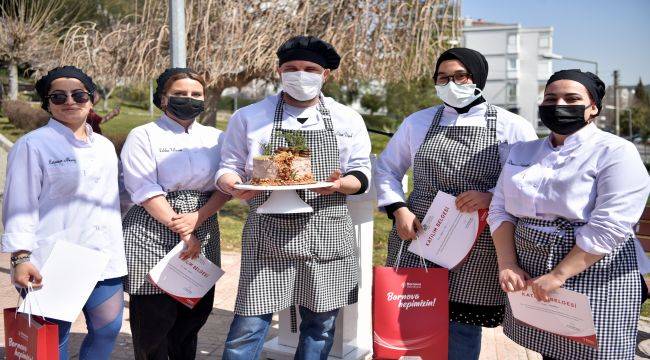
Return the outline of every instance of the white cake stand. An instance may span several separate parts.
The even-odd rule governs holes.
[[[257,213],[266,214],[280,214],[303,213],[313,212],[313,208],[300,198],[295,190],[309,189],[313,189],[330,187],[334,184],[331,182],[318,182],[313,184],[299,185],[287,185],[275,186],[263,185],[241,184],[235,184],[233,188],[240,190],[254,190],[271,191],[271,194],[264,204],[257,208]]]

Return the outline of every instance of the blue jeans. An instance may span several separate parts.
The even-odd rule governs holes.
[[[479,326],[450,321],[449,332],[449,345],[448,360],[466,360],[479,359],[481,347],[482,326]]]
[[[299,360],[326,360],[334,342],[335,322],[338,313],[338,309],[332,311],[320,313],[313,312],[305,307],[299,306],[299,310],[301,318],[299,342],[294,359]],[[259,359],[260,357],[273,314],[265,314],[256,316],[245,316],[235,315],[226,341],[222,360],[244,360]]]
[[[122,278],[113,278],[98,282],[83,308],[88,332],[83,341],[80,350],[79,359],[100,360],[109,359],[122,324],[122,317],[124,304]],[[68,343],[71,326],[70,322],[53,319],[46,319],[58,325],[59,341],[59,360],[69,360]]]

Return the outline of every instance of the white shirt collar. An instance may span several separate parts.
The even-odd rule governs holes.
[[[72,130],[54,118],[50,118],[47,124],[47,126],[53,129],[68,139],[72,144],[80,146],[87,146],[91,145],[94,141],[94,133],[91,126],[86,123],[84,125],[86,129],[87,141],[77,139],[74,134]]]
[[[443,104],[444,107],[443,112],[443,116],[452,116],[456,117],[460,116],[467,117],[478,115],[483,115],[487,110],[487,102],[482,103],[477,105],[470,108],[467,112],[459,115],[456,109],[445,104]]]
[[[165,114],[160,117],[160,123],[162,127],[175,133],[185,133],[186,131],[184,127],[174,120],[169,117]],[[192,121],[186,132],[192,135],[196,121]]]
[[[548,136],[546,142],[549,147],[555,150],[569,150],[580,146],[586,142],[589,142],[593,135],[600,131],[595,124],[592,122],[576,132],[568,136],[565,140],[563,145],[558,147],[554,147],[551,141],[552,134]]]

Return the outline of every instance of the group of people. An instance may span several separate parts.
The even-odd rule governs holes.
[[[300,314],[299,341],[295,359],[326,359],[334,342],[335,322],[340,308],[357,301],[359,269],[353,228],[345,196],[364,193],[371,182],[370,140],[361,115],[321,93],[322,85],[339,66],[340,56],[331,44],[311,36],[296,36],[286,41],[277,52],[282,91],[233,113],[225,133],[195,121],[204,109],[205,79],[189,68],[170,68],[158,77],[154,103],[165,113],[153,122],[132,129],[118,158],[110,141],[93,131],[87,120],[97,91],[91,77],[72,65],[55,68],[37,82],[36,89],[52,119],[46,125],[20,138],[9,153],[3,213],[2,252],[11,252],[12,280],[19,287],[48,286],[30,259],[32,250],[51,243],[55,233],[88,234],[84,229],[93,228],[92,239],[65,238],[111,255],[111,260],[83,308],[88,330],[80,349],[80,359],[109,359],[122,323],[123,291],[127,291],[135,359],[194,359],[198,333],[212,311],[214,287],[191,310],[147,281],[147,274],[179,241],[185,243],[181,258],[193,258],[201,254],[219,266],[220,258],[219,209],[232,198],[243,199],[251,207],[242,232],[241,272],[234,314],[223,352],[223,359],[259,359],[273,314],[289,307]],[[435,92],[445,104],[418,111],[405,119],[381,155],[374,171],[379,205],[394,222],[389,238],[387,265],[405,267],[436,266],[400,249],[414,239],[424,215],[439,190],[457,196],[457,208],[466,212],[489,208],[489,229],[482,233],[464,264],[449,272],[449,359],[479,359],[482,326],[504,326],[505,335],[550,359],[633,359],[642,290],[631,228],[640,216],[650,190],[648,174],[633,144],[600,130],[593,123],[602,106],[605,85],[593,74],[576,70],[559,71],[548,80],[539,115],[552,134],[539,141],[528,120],[486,102],[483,96],[489,66],[482,54],[467,48],[453,48],[440,55],[435,68]],[[270,192],[235,189],[252,177],[254,158],[262,154],[262,147],[286,147],[286,133],[301,134],[310,150],[315,181],[332,181],[332,187],[298,192],[314,211],[306,214],[260,214],[255,210],[268,199]],[[600,347],[596,350],[515,322],[507,304],[506,293],[530,287],[540,302],[560,286],[589,295]],[[59,326],[59,358],[67,360],[70,323],[52,319]],[[134,205],[121,216],[118,180],[122,181]],[[400,181],[411,167],[413,171],[413,190],[407,200]]]

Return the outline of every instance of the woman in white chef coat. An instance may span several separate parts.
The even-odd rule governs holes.
[[[222,153],[222,165],[217,175],[218,187],[236,197],[247,200],[251,206],[242,235],[242,265],[234,316],[224,349],[223,359],[259,359],[273,314],[291,306],[294,317],[297,306],[301,318],[299,340],[295,359],[326,359],[334,341],[335,323],[340,307],[357,302],[358,278],[358,263],[352,224],[346,203],[346,195],[365,192],[370,176],[370,140],[361,116],[353,110],[321,94],[321,86],[330,73],[339,67],[340,57],[332,45],[313,36],[296,36],[283,43],[277,52],[283,91],[237,111],[229,121]],[[273,150],[287,145],[283,134],[300,134],[311,151],[312,170],[316,181],[333,181],[333,187],[313,191],[299,190],[299,194],[313,209],[313,213],[291,214],[258,214],[256,209],[268,199],[271,191],[255,192],[238,190],[233,187],[236,183],[250,180],[253,170],[253,159],[262,153],[261,144],[268,144]]]
[[[593,348],[516,322],[508,306],[504,323],[504,333],[516,342],[540,353],[547,359],[634,359],[641,294],[641,286],[635,253],[633,226],[642,214],[650,189],[649,176],[634,144],[597,128],[595,120],[602,107],[605,85],[596,75],[575,69],[559,71],[548,80],[539,113],[541,120],[552,132],[547,138],[516,145],[511,151],[495,191],[488,220],[492,230],[499,261],[499,281],[504,291],[517,291],[530,287],[537,300],[548,301],[553,291],[561,287],[588,295],[596,329],[598,349]]]
[[[197,334],[206,321],[212,309],[214,294],[214,287],[191,309],[169,296],[146,280],[147,273],[182,240],[186,244],[180,258],[195,258],[201,253],[215,264],[220,265],[219,230],[216,213],[230,197],[215,190],[214,179],[220,157],[221,131],[194,121],[204,109],[204,79],[188,68],[170,68],[158,77],[154,104],[165,112],[158,120],[132,129],[125,143],[121,155],[125,186],[134,204],[125,215],[123,222],[126,253],[129,274],[125,281],[125,289],[130,295],[129,307],[135,359],[195,359]]]
[[[43,278],[29,257],[33,250],[63,239],[106,253],[111,259],[83,308],[88,331],[79,351],[79,359],[109,359],[122,323],[123,295],[122,278],[127,272],[122,236],[118,189],[118,159],[113,144],[101,135],[94,133],[86,121],[96,89],[92,79],[81,70],[70,65],[52,69],[36,83],[36,90],[42,101],[42,107],[52,115],[46,125],[23,136],[14,145],[9,153],[3,205],[3,219],[2,252],[11,252],[12,282],[20,288],[48,286],[48,277]],[[71,323],[49,318],[59,326],[59,359],[69,359],[68,344]],[[76,262],[74,257],[68,261]]]
[[[418,256],[406,250],[414,238],[422,220],[438,191],[442,191],[457,196],[456,207],[467,212],[488,208],[492,197],[491,190],[495,185],[510,146],[516,142],[536,139],[535,132],[529,122],[519,116],[486,102],[481,94],[488,75],[488,63],[480,52],[465,48],[454,48],[443,53],[437,61],[435,72],[436,92],[445,104],[418,111],[405,119],[380,156],[377,167],[378,205],[386,210],[388,216],[395,221],[389,238],[387,266],[422,267],[422,261]],[[506,299],[497,282],[498,273],[495,250],[487,228],[480,236],[466,262],[449,273],[450,328],[449,339],[449,359],[479,359],[482,326],[494,327],[501,324]],[[404,173],[413,167],[413,190],[406,204],[401,182]]]

